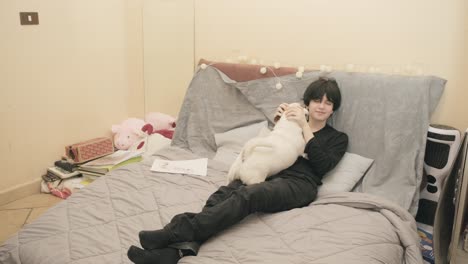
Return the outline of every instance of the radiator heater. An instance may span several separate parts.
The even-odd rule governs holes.
[[[417,222],[432,226],[433,226],[437,205],[444,181],[450,173],[451,171],[461,144],[461,133],[455,128],[442,125],[430,125],[427,136],[426,147],[424,161],[424,178],[422,188],[420,193],[419,208],[416,218]]]

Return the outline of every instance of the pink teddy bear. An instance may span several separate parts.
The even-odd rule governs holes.
[[[118,125],[112,125],[112,131],[114,134],[114,145],[117,149],[122,150],[128,150],[136,142],[148,135],[142,131],[142,127],[146,124],[143,120],[135,118],[128,118]]]
[[[153,129],[153,131],[166,130],[174,130],[174,129],[176,125],[176,118],[166,114],[157,112],[150,112],[145,116],[145,120],[147,124],[151,124]]]
[[[145,115],[145,120],[147,124],[143,127],[143,131],[149,135],[157,133],[167,138],[172,139],[174,133],[174,129],[176,125],[176,118],[173,117],[166,114],[161,113],[157,112],[152,112]]]
[[[176,119],[166,114],[155,112],[146,114],[145,121],[137,118],[129,118],[123,121],[121,124],[112,126],[112,131],[114,134],[114,146],[120,150],[127,150],[136,148],[138,150],[142,148],[144,144],[144,139],[149,136],[156,133],[172,140]],[[133,146],[139,142],[138,146]]]

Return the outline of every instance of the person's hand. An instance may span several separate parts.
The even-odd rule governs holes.
[[[289,105],[286,103],[281,103],[278,107],[276,112],[274,116],[274,122],[276,123],[280,118],[284,112],[288,107]]]
[[[291,106],[287,108],[287,109],[284,113],[286,116],[288,120],[292,121],[297,122],[300,127],[304,127],[307,123],[305,116],[304,108],[303,108],[299,106]]]

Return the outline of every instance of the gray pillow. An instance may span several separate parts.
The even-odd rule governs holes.
[[[346,152],[341,160],[334,169],[327,173],[322,180],[323,184],[319,188],[317,197],[319,198],[322,196],[339,192],[347,192],[351,191],[356,184],[364,175],[368,170],[372,164],[374,160],[352,153]]]
[[[227,131],[223,133],[219,133],[215,134],[215,140],[217,147],[217,151],[213,159],[214,160],[223,162],[227,164],[232,164],[242,149],[245,143],[250,139],[258,135],[263,129],[267,129],[267,121],[263,121],[261,122],[246,126],[237,128]]]

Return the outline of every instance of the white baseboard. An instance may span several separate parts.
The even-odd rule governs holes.
[[[43,179],[39,178],[29,182],[22,184],[14,186],[5,190],[0,191],[0,205],[3,205],[16,200],[26,197],[31,195],[40,193],[41,180]]]

